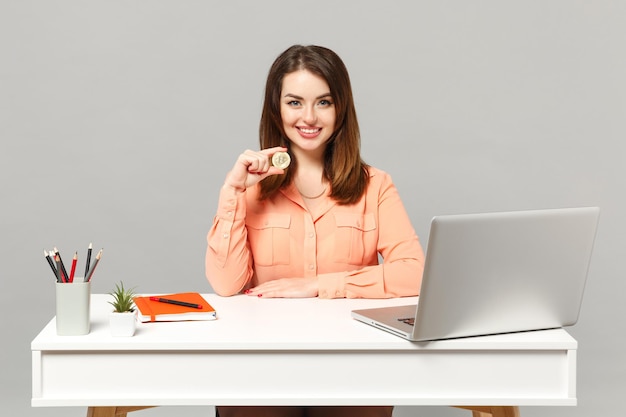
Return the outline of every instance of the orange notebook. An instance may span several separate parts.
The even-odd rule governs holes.
[[[138,319],[142,322],[169,321],[216,320],[216,311],[199,293],[193,292],[153,296],[140,296],[133,298],[138,311]],[[202,307],[200,308],[182,305],[179,303],[187,303]]]

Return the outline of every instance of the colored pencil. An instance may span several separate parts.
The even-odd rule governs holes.
[[[73,282],[74,277],[77,263],[77,253],[76,251],[73,257],[71,268],[69,279],[70,284],[72,282]]]
[[[57,282],[60,282],[58,272],[50,255],[45,249],[44,251],[44,255],[54,274]]]
[[[88,277],[87,276],[89,272],[91,259],[92,251],[92,243],[90,243],[88,248],[86,262],[85,272],[84,277]]]
[[[58,255],[61,271],[63,276],[62,277],[64,282],[69,282],[69,276],[65,267],[63,261],[59,252],[57,248],[55,246],[54,248],[54,252],[57,257]]]
[[[57,267],[58,274],[59,276],[58,281],[61,282],[66,282],[64,277],[63,277],[61,261],[60,257],[59,257],[58,253],[56,254],[55,255],[55,260]]]
[[[103,250],[102,248],[98,253],[95,258],[95,260],[88,273],[85,277],[84,280],[85,282],[89,282],[90,281],[92,276],[101,257]]]

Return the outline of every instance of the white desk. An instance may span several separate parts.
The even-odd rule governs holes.
[[[206,298],[218,311],[217,321],[140,324],[134,337],[116,338],[110,336],[108,324],[109,295],[93,295],[91,306],[91,333],[85,336],[57,336],[54,318],[32,342],[32,406],[86,406],[90,416],[112,416],[148,406],[181,405],[439,405],[464,406],[473,410],[474,416],[517,416],[521,405],[576,405],[576,342],[564,329],[423,343],[412,343],[354,320],[350,316],[351,309],[415,303],[411,298],[384,300],[262,299],[243,296],[224,298],[207,293]]]

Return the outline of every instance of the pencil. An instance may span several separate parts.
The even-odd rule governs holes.
[[[56,282],[60,282],[58,274],[58,272],[50,255],[45,249],[44,251],[44,255],[48,262],[55,276],[55,279],[58,281]]]
[[[89,272],[91,259],[92,251],[92,243],[90,243],[88,248],[86,262],[85,272],[84,277],[88,277],[87,276]]]
[[[58,277],[58,282],[66,282],[64,277],[63,276],[61,268],[61,261],[59,255],[57,254],[59,253],[55,254],[55,261],[57,266],[57,270],[59,278]]]
[[[61,270],[63,277],[63,281],[68,282],[69,282],[69,275],[68,275],[62,259],[60,254],[57,248],[55,246],[54,248],[54,252],[56,256],[58,256]]]
[[[69,279],[69,282],[72,283],[74,278],[76,268],[77,260],[77,253],[76,251],[73,257],[71,268]]]
[[[95,260],[88,273],[85,277],[84,280],[85,282],[89,282],[90,281],[92,276],[101,257],[103,250],[102,248],[98,253],[95,258]]]

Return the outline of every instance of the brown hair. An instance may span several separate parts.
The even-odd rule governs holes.
[[[368,166],[360,157],[360,134],[348,71],[339,56],[329,49],[315,45],[308,46],[294,45],[281,54],[274,62],[270,69],[266,82],[265,96],[259,130],[261,149],[279,146],[289,147],[289,142],[284,131],[280,109],[280,97],[284,76],[298,70],[306,70],[322,78],[328,83],[336,112],[336,127],[324,152],[324,176],[331,184],[331,197],[341,204],[354,204],[363,196],[369,180]],[[291,183],[297,163],[295,157],[285,175],[271,175],[260,183],[261,188],[260,199],[270,198],[278,189]]]

